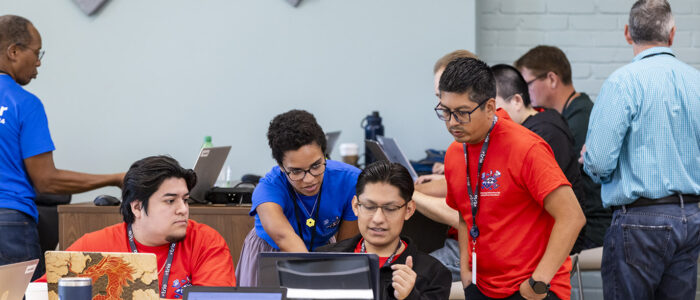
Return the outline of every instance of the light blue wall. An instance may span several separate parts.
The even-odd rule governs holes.
[[[363,142],[360,120],[373,110],[379,110],[384,118],[386,135],[395,137],[411,159],[421,158],[425,148],[445,148],[451,140],[442,123],[435,118],[432,71],[433,62],[453,49],[475,49],[475,0],[422,1],[418,0],[305,0],[297,9],[280,0],[111,0],[97,16],[86,17],[71,0],[7,0],[0,2],[0,13],[21,15],[30,19],[41,32],[46,53],[37,78],[25,88],[43,99],[57,149],[54,153],[57,167],[88,172],[126,171],[131,162],[148,155],[170,154],[185,166],[192,166],[204,135],[212,135],[214,145],[233,145],[227,164],[231,166],[235,177],[248,173],[264,174],[273,164],[265,135],[268,123],[274,115],[296,107],[313,112],[325,131],[342,130],[341,142]],[[120,193],[115,187],[75,196],[76,201],[86,201],[101,193]]]

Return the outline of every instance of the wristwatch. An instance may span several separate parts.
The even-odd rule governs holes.
[[[547,294],[550,288],[550,285],[545,283],[545,282],[540,281],[536,281],[531,277],[528,282],[536,294]]]

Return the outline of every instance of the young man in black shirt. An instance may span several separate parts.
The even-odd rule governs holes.
[[[509,65],[501,64],[491,67],[495,77],[497,89],[496,106],[505,110],[514,122],[522,125],[537,134],[545,140],[553,150],[556,161],[571,184],[575,194],[583,208],[585,202],[585,194],[580,174],[580,170],[574,145],[574,137],[565,120],[555,109],[537,108],[532,107],[527,84],[518,70]],[[585,226],[570,253],[577,253],[586,248],[583,241]]]
[[[360,234],[352,238],[316,249],[319,252],[341,252],[372,253],[379,255],[380,275],[380,299],[447,299],[450,293],[451,283],[451,275],[447,268],[434,258],[419,251],[409,238],[400,236],[404,222],[410,218],[415,211],[415,204],[411,199],[414,189],[413,181],[408,171],[401,164],[378,161],[368,166],[359,176],[356,187],[356,194],[352,203],[353,211],[357,215]]]

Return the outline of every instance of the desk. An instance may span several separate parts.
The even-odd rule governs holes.
[[[251,206],[225,206],[203,205],[190,205],[189,212],[189,217],[197,222],[209,225],[220,233],[227,242],[235,267],[238,261],[245,237],[254,226],[254,218],[248,215]],[[119,211],[119,206],[96,206],[91,203],[81,203],[77,204],[63,205],[58,206],[59,224],[59,241],[60,249],[64,250],[84,234],[102,229],[107,226],[123,222],[122,216]]]

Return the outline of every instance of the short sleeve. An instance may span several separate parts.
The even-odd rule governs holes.
[[[200,237],[195,245],[199,249],[198,254],[192,275],[192,284],[196,286],[235,286],[236,282],[232,258],[228,247],[224,239],[217,231],[210,227],[204,225],[200,225],[198,235]]]
[[[273,174],[275,170],[273,167],[273,170],[260,180],[253,193],[252,198],[252,206],[249,214],[254,217],[257,213],[256,210],[259,205],[263,203],[270,202],[276,203],[282,207],[283,211],[285,211],[290,199],[289,192],[284,182]]]
[[[24,159],[55,150],[54,144],[53,144],[48,126],[48,121],[42,104],[38,101],[38,105],[30,109],[30,111],[25,115],[21,116],[20,135],[19,134],[22,159]]]
[[[531,147],[524,158],[522,167],[520,177],[532,197],[542,206],[545,198],[553,191],[560,186],[564,185],[571,186],[554,158],[552,150],[544,141],[540,141]]]

